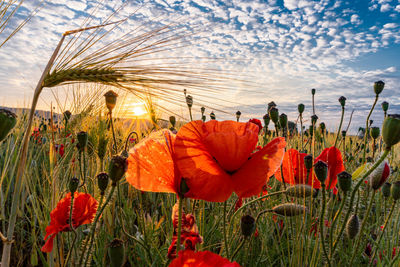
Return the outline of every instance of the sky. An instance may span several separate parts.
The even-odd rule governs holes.
[[[342,95],[347,98],[344,125],[348,123],[351,111],[355,110],[351,126],[352,131],[363,125],[374,100],[373,82],[381,80],[386,83],[372,117],[375,126],[380,126],[383,117],[381,101],[389,102],[389,113],[399,113],[400,106],[400,0],[317,1],[305,0],[229,0],[155,0],[142,2],[136,1],[124,1],[125,5],[115,19],[130,16],[128,21],[119,27],[107,38],[113,38],[128,32],[138,25],[144,25],[142,31],[165,25],[177,24],[190,30],[189,44],[166,52],[164,56],[191,58],[193,70],[199,65],[195,61],[207,58],[214,59],[210,67],[233,76],[250,81],[251,85],[232,83],[229,90],[224,90],[214,96],[197,97],[194,91],[194,117],[199,118],[200,100],[226,112],[215,112],[218,119],[234,119],[235,110],[242,111],[242,121],[253,117],[261,119],[266,112],[267,103],[274,100],[281,113],[286,113],[291,121],[297,120],[297,105],[302,102],[306,106],[304,117],[307,122],[312,115],[311,98],[311,89],[316,88],[315,103],[319,122],[324,121],[332,132],[339,126],[341,108],[338,99]],[[62,33],[68,30],[79,28],[89,14],[94,14],[92,24],[101,24],[107,16],[121,4],[120,0],[105,1],[101,3],[93,0],[55,0],[44,4],[32,20],[0,49],[0,106],[28,106],[36,84]],[[9,28],[0,35],[0,40],[23,18],[37,6],[37,0],[26,1],[18,11]],[[48,110],[52,91],[45,89],[37,107]],[[188,118],[187,109],[181,108],[173,111]],[[206,115],[212,110],[206,109]]]

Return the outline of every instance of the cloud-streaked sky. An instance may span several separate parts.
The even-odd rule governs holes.
[[[178,56],[218,58],[213,67],[226,71],[248,75],[258,85],[248,90],[241,87],[223,93],[222,98],[234,103],[223,103],[232,114],[241,109],[244,118],[257,117],[261,119],[265,113],[267,103],[274,100],[280,111],[288,114],[290,120],[297,120],[297,104],[302,103],[306,105],[305,118],[311,116],[311,88],[316,88],[316,113],[333,131],[337,127],[340,117],[340,106],[338,99],[342,94],[347,98],[345,124],[347,124],[351,110],[355,109],[352,128],[356,129],[361,126],[373,101],[374,95],[372,87],[375,81],[382,80],[387,83],[372,117],[379,127],[382,116],[380,103],[385,100],[390,103],[389,113],[400,112],[400,0],[353,0],[346,1],[276,0],[253,1],[235,0],[156,0],[145,2],[129,1],[120,13],[120,18],[136,12],[124,27],[118,29],[118,33],[123,33],[144,22],[151,27],[175,23],[198,29],[191,46],[179,48],[172,52]],[[62,33],[68,30],[78,28],[89,14],[99,7],[94,14],[93,24],[101,23],[120,2],[119,0],[105,1],[103,6],[92,0],[53,0],[42,7],[39,13],[12,39],[0,51],[0,105],[16,106],[29,103],[36,83]],[[35,1],[25,1],[15,20],[26,16],[35,6]],[[218,118],[232,119],[235,117],[216,113]],[[46,109],[46,103],[42,101],[38,107]],[[50,96],[48,89],[42,97]]]

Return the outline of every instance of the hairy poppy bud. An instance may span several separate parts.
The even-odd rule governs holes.
[[[344,130],[340,132],[342,133],[341,134],[343,138],[345,138],[347,134],[348,133]]]
[[[351,190],[352,179],[352,175],[349,173],[345,171],[343,171],[337,175],[338,179],[339,186],[342,191],[346,192]]]
[[[374,190],[376,190],[380,188],[386,181],[388,178],[390,174],[390,168],[387,162],[385,161],[384,161],[370,174],[369,179],[369,183]]]
[[[288,119],[286,114],[285,113],[281,113],[283,114],[280,114],[279,119],[281,127],[286,128],[287,123]]]
[[[125,259],[125,253],[124,244],[122,240],[120,239],[115,239],[111,241],[108,246],[108,252],[110,259],[110,266],[113,267],[119,267],[123,266]]]
[[[267,128],[270,122],[270,118],[269,114],[265,114],[263,117],[264,122],[264,126]]]
[[[100,135],[98,143],[97,154],[100,160],[103,160],[105,156],[107,149],[108,140],[104,135]]]
[[[303,113],[305,109],[305,105],[301,103],[298,105],[298,110],[299,114],[302,114]]]
[[[346,225],[346,230],[347,234],[350,239],[354,239],[357,235],[359,231],[360,226],[359,221],[358,215],[354,214],[349,219]]]
[[[379,137],[380,133],[380,128],[378,127],[372,127],[370,130],[370,134],[373,139],[377,139]]]
[[[68,110],[67,110],[63,113],[64,119],[66,122],[67,123],[71,117],[71,112]]]
[[[203,116],[205,111],[205,107],[201,107],[201,115]]]
[[[176,119],[175,116],[170,116],[169,119],[170,124],[171,122],[172,127],[175,127],[176,123]]]
[[[186,102],[188,107],[191,108],[193,105],[193,97],[191,95],[187,95],[186,98]]]
[[[77,134],[77,139],[78,141],[77,146],[80,151],[83,151],[86,146],[88,142],[88,136],[87,132],[83,131],[82,131]]]
[[[341,96],[338,100],[342,107],[344,107],[346,102],[346,98],[347,97]]]
[[[391,194],[391,185],[392,187],[391,183],[387,182],[382,186],[382,193],[385,198],[388,198]]]
[[[213,120],[217,119],[216,118],[216,116],[213,111],[210,113],[210,118]]]
[[[98,188],[99,188],[101,195],[104,195],[105,190],[106,191],[109,181],[109,175],[107,173],[103,172],[97,175]]]
[[[317,90],[313,88],[314,89],[311,89],[312,96],[313,95],[315,95],[316,91]]]
[[[381,105],[382,106],[382,110],[385,112],[387,111],[389,107],[389,103],[385,101],[383,101]]]
[[[313,158],[311,154],[309,154],[305,156],[304,159],[304,164],[306,169],[309,170],[312,168],[313,164]]]
[[[320,160],[314,165],[314,168],[315,174],[317,178],[321,183],[321,184],[325,184],[325,181],[327,177],[328,169],[328,165],[324,162]]]
[[[391,187],[390,192],[392,197],[396,202],[399,198],[400,200],[400,181],[396,181],[396,183],[395,181]]]
[[[378,95],[383,91],[385,83],[382,81],[378,81],[374,83],[374,91],[376,95]]]
[[[73,194],[77,189],[79,185],[79,179],[76,177],[72,177],[69,182],[69,191]]]
[[[382,128],[382,137],[387,147],[386,149],[390,149],[393,145],[397,144],[400,140],[400,115],[398,114],[389,114],[384,120]]]
[[[12,112],[8,110],[4,109],[0,109],[0,142],[4,140],[12,129],[13,129],[17,121],[17,116]]]
[[[312,125],[316,125],[317,119],[318,121],[318,116],[316,115],[312,115],[311,118]]]
[[[241,114],[241,112],[239,111],[237,111],[236,114],[237,123],[239,121]]]
[[[256,226],[255,224],[255,220],[252,216],[248,215],[246,215],[241,218],[241,226],[242,234],[246,237],[248,237],[252,235],[255,230]]]
[[[110,90],[104,94],[107,108],[111,112],[115,106],[116,105],[116,101],[118,96],[114,91]]]
[[[206,116],[204,114],[202,117],[202,121],[205,122],[206,120]]]
[[[279,112],[277,108],[275,107],[271,107],[269,110],[269,115],[271,119],[274,123],[275,124],[277,124],[279,119]]]
[[[314,191],[315,191],[311,186],[304,184],[296,184],[298,185],[291,186],[286,189],[285,194],[286,194],[292,197],[299,197],[297,198],[303,197],[301,198],[309,197],[315,193]]]
[[[108,170],[109,178],[113,181],[112,185],[115,186],[120,179],[122,178],[125,173],[127,169],[127,162],[126,158],[119,155],[116,155],[111,158],[111,159]]]
[[[307,208],[305,206],[297,204],[291,203],[285,203],[276,206],[272,208],[272,211],[277,214],[285,216],[294,216],[306,213],[307,212]]]
[[[187,184],[185,179],[183,178],[182,177],[180,184],[179,195],[182,199],[186,193],[188,193],[190,189]]]

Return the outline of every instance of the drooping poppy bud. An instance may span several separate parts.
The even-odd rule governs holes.
[[[304,184],[299,184],[288,187],[284,193],[292,197],[304,198],[309,197],[315,193],[315,191],[311,186]]]
[[[397,144],[400,140],[400,115],[398,114],[389,114],[384,120],[382,128],[382,136],[383,140],[387,146],[386,149],[390,149],[393,145]]]
[[[250,215],[246,215],[241,218],[241,228],[242,234],[246,237],[248,237],[252,235],[255,230],[256,226],[255,223],[255,219]]]
[[[307,170],[311,170],[311,169],[313,165],[313,158],[311,154],[309,154],[305,156],[304,159],[304,163],[305,167]]]
[[[391,185],[392,187],[391,183],[387,182],[382,186],[382,193],[385,198],[388,198],[391,194]]]
[[[69,182],[69,191],[73,194],[77,189],[79,185],[79,179],[76,177],[72,177]]]
[[[312,96],[313,95],[315,95],[316,91],[316,89],[315,88],[311,89]]]
[[[383,101],[381,105],[382,106],[382,110],[385,112],[387,112],[387,111],[389,107],[389,103],[385,101]]]
[[[110,259],[110,266],[113,267],[119,267],[123,266],[125,259],[125,253],[124,244],[122,240],[120,239],[113,239],[108,246],[108,252]]]
[[[125,173],[127,169],[127,160],[126,158],[119,155],[116,155],[112,157],[110,161],[108,171],[109,177],[112,181],[112,185],[115,186],[116,186],[117,182],[122,178]]]
[[[170,124],[171,122],[172,127],[175,127],[176,123],[176,119],[175,116],[170,116],[169,119]]]
[[[385,83],[382,81],[378,81],[374,83],[374,91],[376,95],[378,95],[383,91]]]
[[[109,181],[109,175],[107,173],[103,172],[97,175],[98,188],[99,188],[101,196],[102,194],[103,196],[107,188]]]
[[[191,108],[193,105],[193,97],[191,95],[187,95],[186,98],[186,102],[188,107]]]
[[[271,107],[269,110],[269,115],[271,119],[274,123],[275,124],[277,124],[279,119],[279,112],[277,108],[275,107]]]
[[[360,226],[359,221],[358,215],[354,214],[349,219],[346,225],[346,230],[347,234],[350,239],[354,239],[357,235],[359,231]]]
[[[391,187],[391,188],[390,192],[392,197],[396,202],[399,198],[400,200],[400,181],[396,181],[396,183],[395,181]]]
[[[113,109],[115,107],[118,95],[114,91],[110,90],[104,94],[105,98],[106,105],[109,111],[111,112]]]
[[[341,96],[338,100],[342,107],[344,107],[346,102],[346,98],[347,97]]]
[[[380,128],[378,127],[371,127],[370,130],[370,134],[373,139],[377,139],[379,137],[380,133]]]
[[[240,116],[241,116],[241,112],[239,110],[238,112],[237,110],[236,115],[237,122],[239,122]]]
[[[370,174],[369,179],[369,183],[371,187],[375,190],[379,189],[386,181],[388,178],[390,174],[390,168],[387,162],[385,161],[384,161]]]
[[[210,117],[213,121],[214,119],[215,121],[216,117],[213,111],[210,113]]]
[[[263,117],[264,123],[264,125],[267,129],[270,122],[270,118],[269,114],[265,114]]]
[[[280,114],[279,119],[281,127],[286,128],[287,123],[288,119],[286,114],[285,113],[281,113],[283,114]]]
[[[327,177],[328,169],[328,165],[324,162],[320,160],[316,163],[315,162],[314,168],[315,174],[317,178],[320,182],[321,184],[325,184],[325,181]]]
[[[277,214],[290,217],[306,213],[307,212],[307,208],[305,206],[297,204],[291,203],[285,203],[276,206],[272,208],[272,211]]]
[[[0,142],[4,140],[12,129],[13,129],[16,124],[17,120],[17,116],[12,112],[8,110],[4,109],[0,109]]]
[[[339,187],[343,192],[347,192],[351,190],[352,180],[352,175],[349,173],[345,171],[343,171],[337,175],[338,179]]]
[[[303,113],[305,109],[305,105],[301,103],[298,105],[298,110],[299,114],[302,114]]]
[[[78,141],[77,146],[80,151],[83,151],[86,146],[88,142],[88,136],[87,132],[83,131],[82,131],[77,134],[77,139]]]

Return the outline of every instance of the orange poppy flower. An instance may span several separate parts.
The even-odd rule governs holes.
[[[71,193],[68,193],[64,198],[59,201],[56,207],[50,214],[51,222],[50,220],[50,225],[46,227],[46,235],[43,240],[47,240],[43,247],[41,249],[42,252],[51,252],[53,248],[53,241],[56,235],[61,232],[71,231],[70,227],[69,220],[71,201]],[[74,197],[72,217],[72,224],[74,228],[76,228],[84,224],[88,224],[92,222],[97,211],[98,203],[90,194],[75,192]]]
[[[315,173],[310,173],[308,178],[307,175],[307,171],[304,164],[304,157],[308,154],[304,153],[300,153],[294,149],[289,149],[285,154],[282,165],[282,168],[285,182],[291,184],[308,184],[313,186],[314,188],[319,189],[321,188],[321,184],[314,174]],[[321,154],[316,158],[315,157],[314,163],[320,160],[326,162],[328,165],[328,174],[326,182],[326,189],[332,189],[336,187],[337,181],[337,174],[345,170],[340,150],[335,147],[331,147],[323,150]],[[282,181],[281,175],[281,171],[280,169],[276,172],[275,177],[280,181]]]
[[[179,257],[175,259],[170,263],[169,267],[216,267],[214,266],[223,267],[241,267],[237,262],[231,262],[227,259],[220,256],[209,251],[196,252],[189,250],[179,251]]]
[[[178,132],[175,143],[175,149],[176,163],[189,188],[186,197],[201,199],[208,201],[222,202],[229,198],[234,190],[239,197],[248,197],[259,194],[269,178],[274,174],[281,164],[286,143],[284,138],[276,138],[256,153],[252,153],[257,146],[259,127],[255,124],[250,122],[244,123],[229,121],[220,121],[212,120],[207,122],[193,121],[183,126]]]

